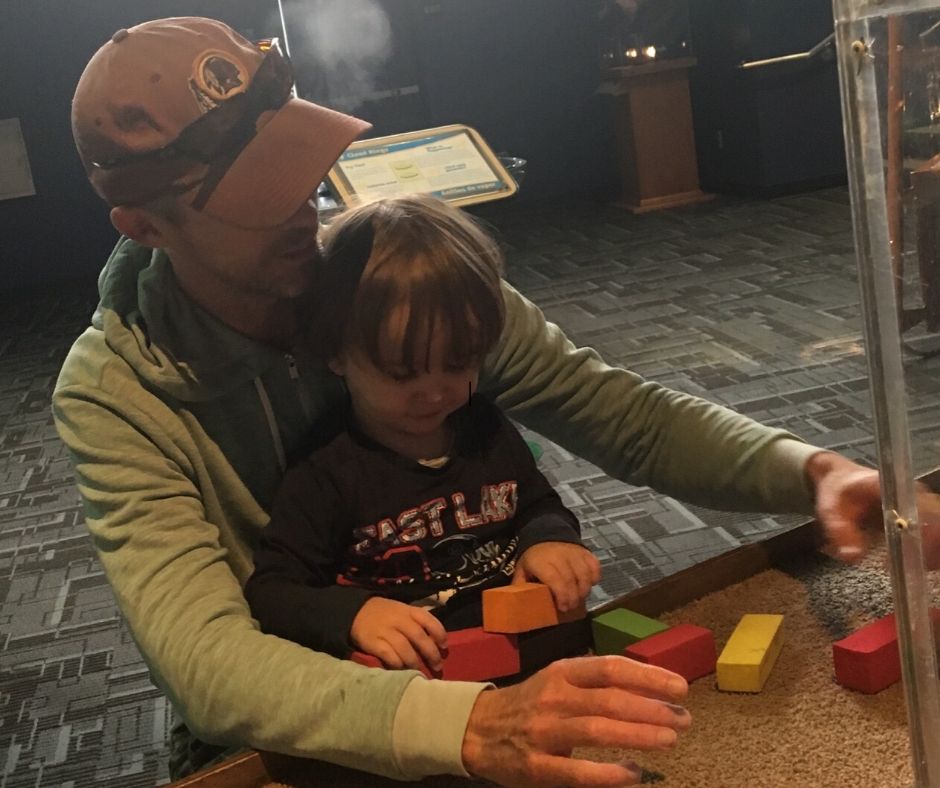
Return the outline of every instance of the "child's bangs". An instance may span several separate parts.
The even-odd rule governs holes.
[[[427,249],[405,262],[394,252],[370,264],[370,272],[360,283],[352,324],[358,327],[357,336],[352,339],[375,365],[382,368],[392,363],[413,370],[428,370],[431,362],[431,339],[442,332],[446,338],[444,363],[458,365],[478,363],[497,342],[503,323],[503,304],[498,275],[481,262],[470,266],[466,260],[452,260]],[[395,315],[405,315],[403,320]]]

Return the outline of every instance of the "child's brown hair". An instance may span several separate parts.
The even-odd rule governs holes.
[[[345,211],[330,224],[323,236],[323,258],[315,296],[317,306],[311,333],[316,349],[325,360],[335,359],[347,348],[357,348],[379,369],[389,360],[381,358],[381,342],[389,318],[395,309],[406,308],[407,316],[401,341],[401,363],[414,370],[428,369],[431,335],[443,330],[448,340],[447,357],[457,363],[478,362],[494,347],[502,331],[505,315],[500,283],[503,261],[497,244],[470,215],[431,196],[413,195],[376,201]]]

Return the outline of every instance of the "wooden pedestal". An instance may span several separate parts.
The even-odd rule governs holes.
[[[601,91],[613,96],[615,103],[615,124],[623,199],[619,204],[637,213],[699,202],[711,198],[700,190],[687,70],[697,61],[690,57],[613,68],[608,71]]]

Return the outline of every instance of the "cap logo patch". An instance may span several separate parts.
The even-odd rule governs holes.
[[[198,101],[204,112],[209,110],[233,96],[243,92],[247,89],[247,76],[246,69],[229,55],[220,51],[208,51],[199,56],[195,64],[191,85]]]

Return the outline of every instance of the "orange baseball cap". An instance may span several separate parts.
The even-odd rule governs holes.
[[[311,197],[343,150],[371,124],[293,96],[293,69],[275,46],[265,51],[219,21],[194,16],[154,20],[116,33],[91,59],[80,78],[72,103],[72,127],[76,146],[93,187],[109,205],[140,205],[166,194],[177,194],[198,210],[224,221],[250,228],[273,227],[286,221]]]

